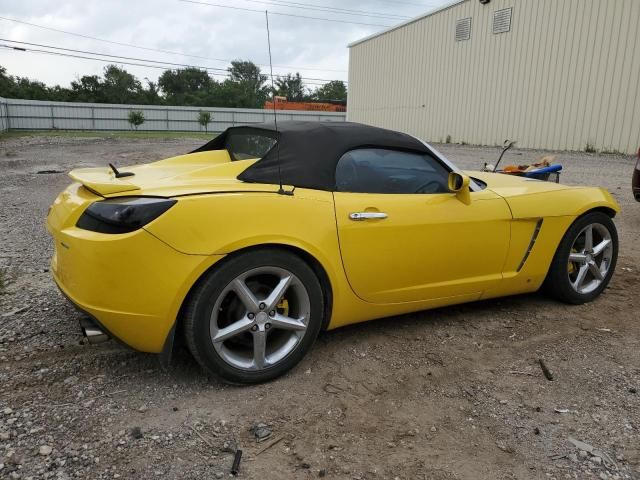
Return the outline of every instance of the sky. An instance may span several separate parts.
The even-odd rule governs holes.
[[[93,54],[76,52],[81,51],[135,58],[141,60],[113,60],[140,79],[156,80],[168,62],[217,69],[209,72],[222,75],[215,78],[222,80],[231,59],[249,60],[261,65],[263,72],[268,73],[268,53],[264,11],[269,10],[272,58],[275,74],[299,72],[310,89],[327,80],[347,80],[349,43],[425,13],[449,2],[445,0],[116,0],[0,0],[0,43],[0,47],[10,45],[24,48],[52,51],[51,47],[65,48],[78,51],[54,50],[61,53],[96,58]],[[38,80],[50,85],[70,86],[70,82],[83,75],[101,74],[107,62],[58,56],[35,52],[0,48],[0,65],[6,67],[9,74]],[[158,67],[123,65],[124,61],[149,65],[153,59]],[[40,28],[34,25],[75,33],[81,36]],[[18,44],[10,41],[26,42],[45,46]],[[326,21],[299,16],[331,19]],[[117,41],[120,45],[97,40]],[[33,25],[12,21],[7,19],[19,20]]]

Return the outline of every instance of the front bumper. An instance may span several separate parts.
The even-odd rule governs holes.
[[[223,256],[189,255],[178,252],[143,229],[125,234],[110,235],[80,229],[74,226],[77,218],[86,206],[81,202],[75,201],[76,208],[69,209],[69,204],[58,198],[48,218],[47,226],[54,240],[55,250],[51,263],[51,271],[58,286],[71,302],[94,318],[112,336],[139,351],[158,353],[162,351],[166,339],[177,318],[181,306],[191,287],[204,272]]]

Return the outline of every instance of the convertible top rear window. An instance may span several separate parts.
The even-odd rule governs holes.
[[[224,148],[228,151],[232,161],[258,158],[261,159],[272,149],[276,142],[275,135],[271,132],[260,130],[247,130],[242,130],[232,131],[226,136]]]

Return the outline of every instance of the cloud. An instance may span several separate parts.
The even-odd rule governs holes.
[[[268,65],[267,41],[264,14],[180,2],[176,0],[57,0],[31,0],[27,2],[7,2],[0,7],[0,16],[113,41],[182,53],[175,55],[110,44],[2,20],[0,25],[3,38],[117,55],[219,68],[227,68],[229,59],[247,59],[259,64]],[[271,14],[270,20],[274,73],[300,72],[303,77],[347,80],[348,44],[383,28],[281,16]],[[0,63],[12,74],[39,80],[51,85],[57,84],[68,86],[76,77],[87,74],[101,74],[106,63],[0,49]],[[306,4],[356,10],[383,12],[392,15],[417,16],[444,0],[393,2],[378,0],[369,1],[309,0]],[[402,20],[395,18],[374,18],[276,6],[269,6],[245,0],[202,0],[212,3],[252,9],[337,19],[364,23],[395,24]],[[162,71],[158,69],[124,65],[126,69],[140,78],[156,79]],[[189,58],[186,54],[207,58]]]

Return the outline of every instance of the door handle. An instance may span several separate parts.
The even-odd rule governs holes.
[[[354,212],[349,214],[349,218],[354,221],[361,221],[373,219],[385,219],[389,216],[385,213],[381,212]]]

